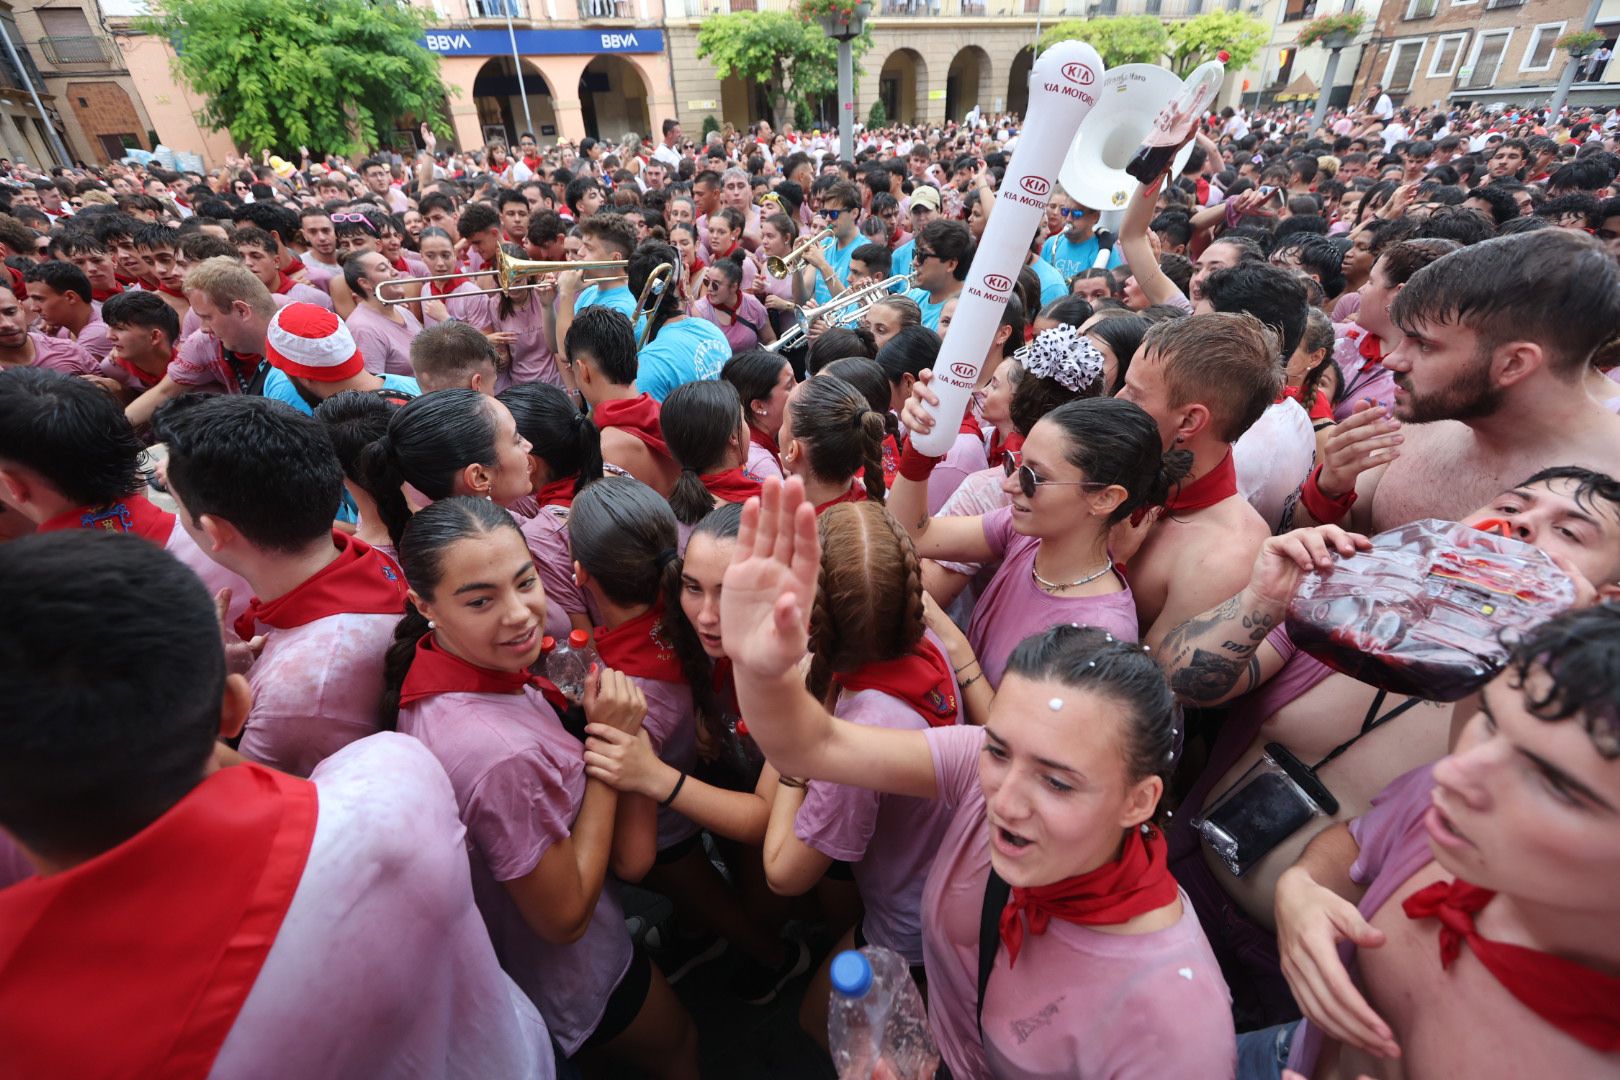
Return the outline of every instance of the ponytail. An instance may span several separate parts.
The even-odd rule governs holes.
[[[883,443],[888,431],[883,416],[869,409],[859,417],[864,441],[864,454],[863,479],[869,500],[883,506],[886,501],[886,490],[883,467]]]
[[[389,436],[385,434],[362,449],[356,460],[359,484],[370,492],[397,492],[398,499],[378,499],[379,514],[397,550],[412,516],[402,490],[406,481],[398,466],[397,453]]]
[[[746,429],[739,395],[731,383],[716,378],[682,384],[669,393],[660,410],[661,430],[672,457],[682,468],[669,501],[677,520],[692,526],[713,508],[715,501],[701,481],[701,474],[720,472],[737,460],[735,444],[742,444],[742,453],[746,454]]]
[[[407,599],[404,616],[396,626],[393,639],[385,654],[384,687],[378,708],[382,730],[396,731],[402,687],[411,666],[419,642],[430,630],[428,620],[420,614],[414,604]]]
[[[1126,495],[1110,516],[1109,524],[1123,520],[1140,508],[1164,504],[1174,486],[1188,474],[1192,455],[1186,451],[1163,452],[1162,439],[1155,421],[1137,404],[1119,398],[1099,397],[1074,400],[1054,408],[1039,422],[1056,424],[1069,444],[1064,457],[1090,480],[1124,487]]]
[[[831,484],[848,484],[859,470],[865,470],[864,478],[869,499],[881,503],[885,500],[881,451],[886,428],[881,414],[871,408],[865,396],[855,386],[841,378],[822,373],[801,384],[788,408],[793,437],[803,448],[812,475]]]
[[[531,443],[531,455],[543,461],[553,480],[575,477],[574,494],[578,494],[587,484],[602,477],[603,467],[599,430],[561,389],[548,383],[537,382],[510,387],[496,397],[511,411],[519,433]]]
[[[715,507],[715,499],[702,482],[699,474],[692,467],[683,467],[668,500],[675,517],[681,524],[694,525]]]
[[[330,436],[341,467],[348,481],[365,492],[377,505],[378,514],[396,548],[410,517],[410,510],[401,489],[401,481],[384,470],[381,478],[375,477],[367,467],[368,455],[373,445],[385,439],[396,408],[377,394],[359,391],[345,391],[319,404],[314,413]]]

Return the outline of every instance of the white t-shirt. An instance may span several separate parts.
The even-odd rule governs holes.
[[[1285,399],[1269,406],[1258,421],[1236,441],[1233,452],[1239,491],[1275,533],[1279,526],[1285,502],[1304,480],[1313,468],[1316,445],[1315,435],[1308,412],[1293,399]]]
[[[1386,121],[1394,115],[1394,107],[1391,98],[1386,94],[1381,94],[1375,103],[1373,109],[1373,115]]]
[[[414,738],[390,732],[355,742],[324,761],[310,777],[318,788],[319,808],[315,835],[303,875],[263,967],[215,1061],[211,1075],[235,1080],[297,1076],[446,1078],[553,1077],[555,1060],[546,1026],[532,1003],[500,969],[486,927],[474,904],[465,838],[450,781],[432,754]]]

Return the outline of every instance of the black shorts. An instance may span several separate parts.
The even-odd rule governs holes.
[[[644,951],[636,945],[630,966],[612,993],[602,1016],[596,1028],[581,1047],[581,1051],[601,1046],[611,1041],[626,1030],[638,1015],[648,996],[652,977],[652,964]]]
[[[702,848],[702,832],[698,831],[685,839],[674,843],[656,853],[655,866],[666,866],[678,862],[696,850]]]

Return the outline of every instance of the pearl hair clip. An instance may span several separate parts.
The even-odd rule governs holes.
[[[1103,376],[1105,362],[1101,353],[1075,326],[1059,325],[1037,335],[1033,341],[1017,349],[1013,355],[1026,372],[1037,377],[1053,379],[1072,393],[1080,393]]]

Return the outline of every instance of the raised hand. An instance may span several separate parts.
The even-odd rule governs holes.
[[[724,576],[721,598],[723,643],[736,669],[763,678],[781,677],[795,667],[808,649],[809,614],[815,600],[820,569],[820,547],[814,508],[805,498],[803,482],[795,476],[784,482],[774,477],[765,482],[763,494],[745,503],[733,561]]]
[[[932,409],[938,407],[939,400],[936,394],[927,387],[933,376],[932,369],[926,368],[920,370],[911,388],[910,394],[902,407],[901,419],[907,430],[918,434],[925,435],[932,430],[935,420]]]
[[[1323,494],[1336,498],[1353,492],[1358,478],[1362,473],[1395,460],[1399,456],[1402,437],[1400,423],[1383,407],[1367,400],[1357,404],[1355,413],[1336,425],[1333,435],[1327,440],[1318,485]]]

